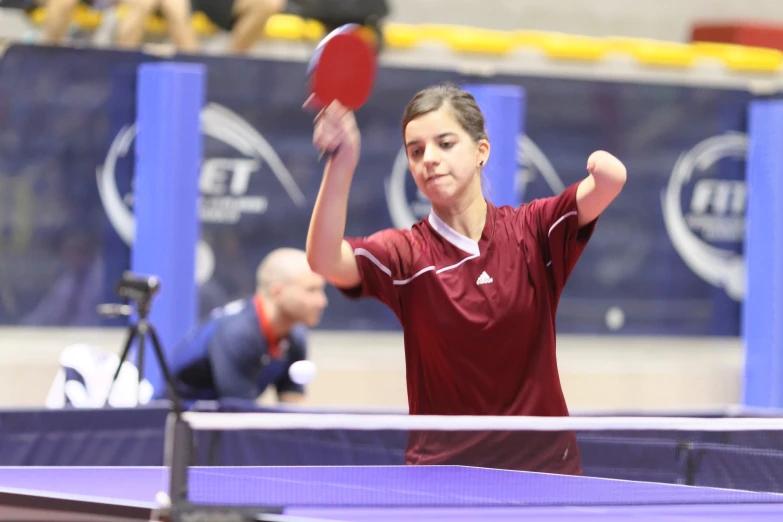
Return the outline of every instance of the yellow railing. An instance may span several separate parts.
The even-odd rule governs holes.
[[[520,52],[535,52],[554,60],[593,62],[616,56],[626,57],[650,67],[687,68],[706,59],[718,62],[729,69],[746,72],[776,73],[783,72],[783,52],[773,49],[709,43],[680,43],[621,37],[608,37],[600,38],[550,32],[528,31],[498,31],[462,26],[387,23],[384,27],[385,44],[388,49],[406,50],[435,45],[444,46],[455,52],[503,57]],[[316,21],[285,14],[272,16],[266,27],[264,36],[270,40],[317,42],[325,33],[323,25]],[[86,32],[95,30],[101,24],[101,13],[80,4],[73,16],[73,24]],[[196,13],[192,18],[193,27],[201,37],[209,37],[220,31],[202,13]],[[147,21],[147,31],[152,34],[166,34],[166,21],[155,15]],[[29,13],[33,24],[42,25],[46,15],[42,8]],[[118,17],[124,16],[126,10],[118,8]]]

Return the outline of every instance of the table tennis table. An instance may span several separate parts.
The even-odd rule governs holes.
[[[453,466],[339,466],[331,467],[189,467],[189,501],[207,504],[281,507],[280,515],[267,520],[373,522],[409,521],[424,522],[480,520],[485,521],[528,520],[565,521],[627,520],[631,516],[638,522],[698,520],[739,521],[783,521],[783,495],[779,494],[511,471]],[[105,521],[157,520],[161,512],[157,497],[159,491],[167,491],[169,474],[166,467],[2,467],[0,471],[0,520]]]

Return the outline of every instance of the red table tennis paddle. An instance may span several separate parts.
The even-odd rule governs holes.
[[[372,33],[358,24],[346,24],[330,32],[319,44],[310,60],[308,68],[309,90],[315,105],[325,107],[337,100],[349,109],[354,111],[362,107],[369,97],[375,81],[377,48],[374,42]]]

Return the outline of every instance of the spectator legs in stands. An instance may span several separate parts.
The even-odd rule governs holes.
[[[198,49],[198,40],[191,24],[191,13],[190,0],[123,0],[128,11],[117,26],[116,43],[119,47],[132,49],[137,48],[143,43],[147,19],[158,13],[162,14],[166,22],[170,38],[178,50],[195,53]]]
[[[229,47],[229,51],[233,53],[245,53],[263,36],[265,27],[269,19],[283,10],[285,4],[284,0],[235,0],[233,8],[234,21],[231,31],[231,39]]]
[[[46,8],[46,17],[43,35],[43,44],[59,44],[64,40],[70,26],[72,14],[80,0],[46,0],[45,4]]]

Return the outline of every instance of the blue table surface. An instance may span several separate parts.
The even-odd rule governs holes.
[[[284,506],[287,514],[332,520],[381,522],[385,520],[465,520],[477,517],[492,520],[507,520],[525,517],[563,521],[571,518],[611,520],[633,516],[645,520],[717,519],[722,520],[783,520],[783,495],[743,491],[462,467],[438,466],[368,466],[358,467],[195,467],[190,469],[189,493],[192,503]],[[44,497],[85,498],[106,503],[155,507],[157,492],[168,491],[168,470],[161,467],[44,467],[1,467],[0,472],[0,490],[26,492]]]

